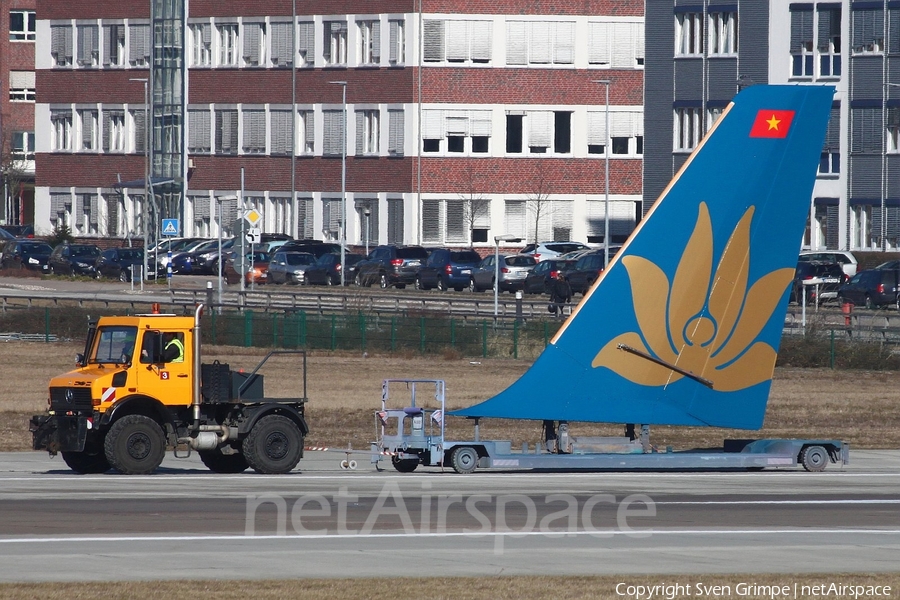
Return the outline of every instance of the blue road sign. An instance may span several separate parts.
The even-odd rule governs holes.
[[[169,218],[167,219],[162,219],[162,228],[161,235],[166,236],[177,236],[179,233],[179,219],[175,218]]]

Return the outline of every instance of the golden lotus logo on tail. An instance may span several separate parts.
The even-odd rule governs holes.
[[[605,345],[592,361],[592,367],[606,367],[632,382],[648,386],[664,386],[686,376],[698,380],[718,391],[738,391],[771,379],[776,356],[775,348],[756,339],[772,315],[794,273],[794,269],[784,268],[770,272],[749,285],[750,229],[754,208],[750,207],[736,225],[717,265],[713,270],[713,236],[708,206],[701,202],[696,224],[671,282],[660,267],[643,257],[632,255],[622,258],[629,277],[638,331],[620,334]]]

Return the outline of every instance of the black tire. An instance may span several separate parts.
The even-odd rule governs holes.
[[[444,292],[448,291],[448,287],[443,277],[438,277],[437,282],[437,289],[442,292]]]
[[[118,278],[120,282],[126,283],[130,280],[129,276],[128,271],[127,271],[123,269],[119,271],[119,276]]]
[[[869,295],[866,295],[864,301],[864,307],[867,309],[871,309],[875,308],[875,305],[872,299]]]
[[[111,466],[123,474],[149,474],[157,469],[165,456],[166,440],[163,432],[158,423],[151,418],[141,415],[128,415],[118,420],[111,426],[104,443],[105,455]]]
[[[419,276],[416,276],[414,287],[418,290],[423,290],[425,289],[422,284]]]
[[[202,451],[198,452],[201,460],[208,469],[213,472],[223,474],[229,474],[240,473],[246,470],[249,466],[244,456],[239,453],[229,455],[225,455],[217,450],[212,451]]]
[[[821,472],[825,470],[830,460],[828,452],[823,446],[815,445],[803,447],[798,458],[800,463],[807,472]]]
[[[366,285],[365,279],[363,275],[359,273],[355,276],[355,285],[358,287],[368,287],[368,285]]]
[[[298,425],[288,418],[280,415],[268,415],[260,419],[253,427],[243,442],[242,449],[247,462],[256,472],[266,474],[280,474],[287,473],[294,469],[302,456],[303,444],[303,437]]]
[[[390,283],[388,279],[386,274],[381,274],[379,278],[379,284],[381,288],[382,289],[386,289],[390,287]]]
[[[339,284],[339,281],[335,282],[331,275],[326,274],[326,279],[325,283],[327,286],[331,286]]]
[[[482,291],[477,285],[474,279],[470,279],[469,286],[469,291],[473,293],[478,293]]]
[[[392,465],[398,472],[405,473],[410,473],[416,470],[420,462],[418,458],[412,459],[401,459],[395,455],[392,459]]]
[[[62,452],[62,457],[67,466],[76,473],[81,474],[93,474],[104,473],[111,468],[103,452],[90,453],[86,451],[81,452]]]
[[[475,448],[467,446],[458,446],[452,450],[450,458],[451,465],[456,472],[460,474],[469,474],[475,471],[478,461],[478,454]]]

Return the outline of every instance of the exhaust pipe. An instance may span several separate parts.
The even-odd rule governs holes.
[[[199,425],[194,428],[198,435],[191,437],[177,438],[177,443],[182,444],[187,444],[191,449],[200,451],[215,450],[219,445],[228,441],[229,437],[229,428],[225,425]]]
[[[193,337],[192,344],[192,369],[193,373],[192,400],[194,430],[197,431],[199,426],[201,395],[201,330],[200,319],[204,305],[201,303],[196,306],[194,325],[192,333]]]

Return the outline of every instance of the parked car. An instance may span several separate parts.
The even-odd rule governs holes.
[[[323,254],[314,265],[306,270],[307,283],[313,285],[340,285],[341,259],[340,254]],[[358,264],[365,256],[351,253],[345,253],[345,284],[349,285],[352,282],[354,282]]]
[[[900,270],[894,269],[872,269],[859,272],[846,283],[840,287],[837,293],[838,299],[842,302],[847,302],[867,308],[872,308],[882,306],[898,306],[898,295],[900,295]]]
[[[46,272],[49,257],[52,252],[52,247],[44,242],[32,240],[22,240],[16,239],[8,242],[0,255],[0,268],[7,269],[26,269]]]
[[[14,240],[17,238],[11,234],[1,227],[0,228],[0,252],[8,241]]]
[[[178,254],[208,241],[207,238],[190,237],[167,240],[161,240],[150,249],[163,271],[167,271],[169,260],[169,253],[171,252],[173,258]]]
[[[172,256],[172,272],[175,274],[193,274],[200,271],[194,268],[199,255],[209,252],[218,251],[218,240],[204,240],[189,244]]]
[[[548,259],[538,263],[528,274],[525,279],[524,288],[525,293],[534,294],[549,293],[550,287],[556,279],[559,272],[567,270],[573,266],[575,261],[570,260]]]
[[[291,283],[301,285],[306,285],[306,271],[314,265],[316,261],[316,257],[311,253],[277,250],[271,257],[268,272],[268,278],[271,283]]]
[[[255,251],[251,253],[248,251],[245,256],[246,264],[248,268],[244,278],[245,283],[248,285],[252,283],[263,284],[268,281],[268,270],[270,261],[270,257],[265,251]],[[225,263],[223,270],[223,276],[228,284],[233,284],[241,281],[241,276],[238,271],[240,265],[235,265],[235,261],[240,258],[237,252],[232,251],[229,255]]]
[[[425,262],[418,271],[415,280],[416,288],[425,290],[437,287],[440,291],[445,291],[451,288],[461,291],[469,286],[473,269],[482,261],[481,256],[476,252],[470,250],[464,251],[457,251],[439,248],[432,250]]]
[[[528,244],[521,252],[521,254],[530,254],[539,262],[551,258],[555,258],[561,255],[579,250],[584,250],[591,249],[586,245],[580,242],[568,241],[553,241],[551,242],[542,242],[535,244]]]
[[[495,255],[492,254],[484,258],[478,266],[473,270],[469,288],[473,292],[479,292],[489,289],[493,289],[495,276],[498,276],[499,285],[497,291],[516,291],[524,288],[525,279],[529,272],[534,269],[537,263],[532,255],[499,255],[499,269],[495,264]]]
[[[585,294],[593,284],[606,267],[605,260],[605,249],[593,250],[584,254],[574,262],[571,268],[566,271],[566,276],[573,294],[578,293]],[[610,259],[614,254],[613,249],[610,247]]]
[[[843,272],[849,277],[853,276],[857,273],[858,267],[858,261],[854,255],[848,251],[835,251],[828,250],[824,251],[804,251],[800,253],[798,260],[808,262],[836,262],[841,264]]]
[[[394,286],[401,290],[408,284],[414,283],[419,270],[428,257],[428,252],[425,248],[418,246],[406,246],[382,245],[373,249],[368,256],[357,264],[357,272],[355,278],[355,285],[367,287],[378,281],[381,288],[386,288]]]
[[[322,242],[307,240],[292,240],[279,248],[279,250],[286,251],[298,251],[312,254],[318,258],[325,254],[329,253],[340,254],[341,250],[341,245],[337,243],[327,242]]]
[[[93,276],[95,271],[95,263],[101,252],[99,246],[88,244],[62,244],[53,249],[48,260],[48,270],[52,273],[58,275],[80,275]]]
[[[191,269],[193,274],[205,274],[218,275],[219,265],[221,258],[219,250],[219,239],[211,240],[211,247],[202,247],[191,253]],[[231,250],[234,242],[234,238],[222,239],[222,252],[226,257]]]
[[[110,278],[117,279],[123,282],[128,282],[132,280],[132,273],[137,274],[143,267],[144,253],[142,248],[111,248],[102,251],[96,260],[94,274],[96,278]]]
[[[24,238],[31,239],[35,238],[33,225],[3,225],[2,228],[8,233],[17,238]]]
[[[839,288],[850,279],[844,272],[841,264],[834,262],[813,262],[799,261],[797,265],[791,291],[790,300],[798,303],[802,302],[802,294],[804,289],[806,294],[806,301],[808,305],[816,305],[828,300],[837,299]]]

